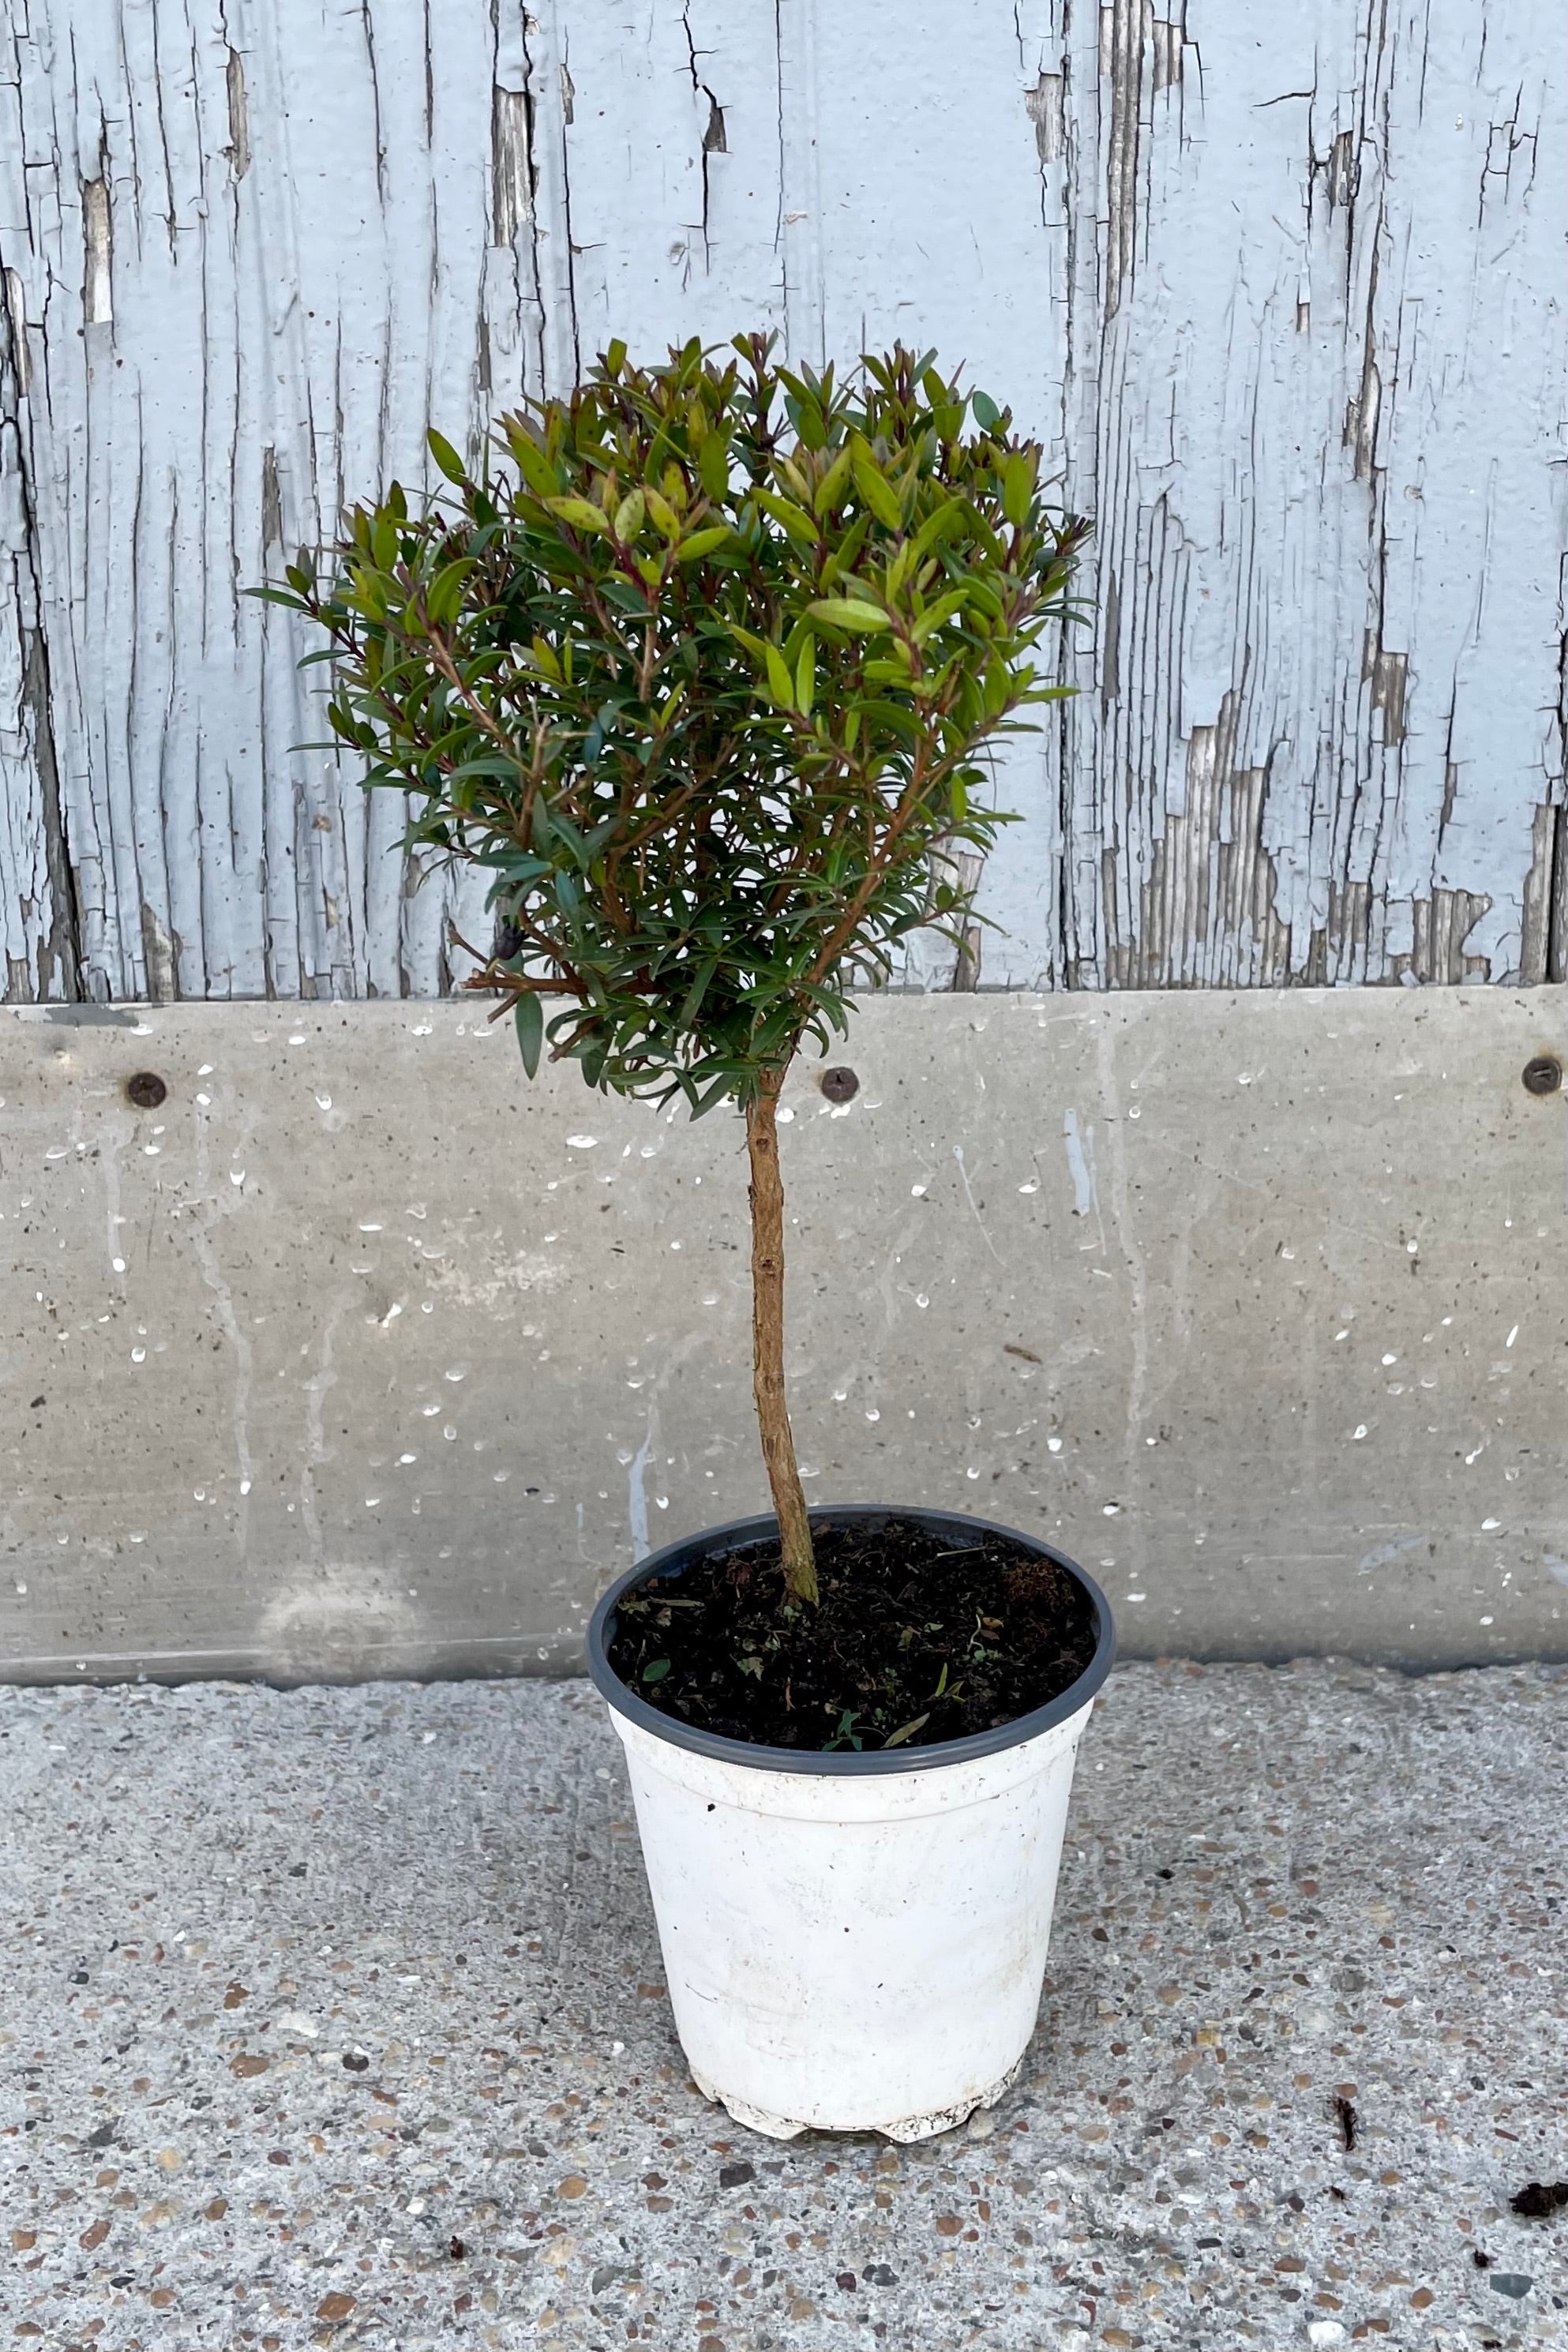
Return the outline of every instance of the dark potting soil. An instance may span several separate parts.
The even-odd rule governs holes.
[[[1045,1705],[1068,1687],[1090,1664],[1097,1643],[1094,1610],[1080,1584],[1053,1562],[994,1535],[962,1538],[892,1515],[884,1520],[815,1529],[819,1603],[784,1608],[778,1542],[713,1553],[672,1579],[655,1579],[619,1600],[608,1660],[618,1677],[658,1710],[715,1734],[765,1746],[820,1750],[927,1747],[1002,1726]]]

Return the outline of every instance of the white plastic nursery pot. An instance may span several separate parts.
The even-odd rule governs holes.
[[[597,1603],[587,1635],[588,1667],[625,1748],[675,2023],[698,2087],[743,2126],[783,2139],[806,2129],[878,2132],[900,2142],[930,2137],[999,2100],[1017,2072],[1037,2021],[1077,1745],[1114,1655],[1114,1627],[1105,1594],[1078,1565],[1039,1539],[959,1515],[869,1506],[812,1511],[813,1528],[899,1517],[959,1539],[984,1531],[1058,1564],[1081,1585],[1097,1612],[1098,1643],[1088,1669],[1051,1703],[985,1733],[917,1749],[816,1753],[756,1745],[707,1732],[660,1713],[619,1679],[607,1660],[620,1596],[651,1578],[674,1578],[710,1553],[778,1540],[772,1517],[731,1523],[665,1548],[618,1579]]]

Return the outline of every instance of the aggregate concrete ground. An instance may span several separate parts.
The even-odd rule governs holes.
[[[822,2136],[783,2146],[753,2138],[694,2093],[673,2035],[617,1748],[586,1685],[511,1682],[279,1690],[237,1685],[0,1691],[0,1793],[5,1805],[0,2341],[110,2352],[219,2347],[602,2352],[633,2343],[704,2352],[977,2347],[1005,2352],[1368,2344],[1455,2352],[1568,2344],[1568,2213],[1531,2222],[1508,2210],[1521,2185],[1568,2177],[1564,1795],[1568,1684],[1563,1668],[1492,1669],[1420,1678],[1318,1662],[1293,1667],[1133,1665],[1114,1675],[1081,1750],[1046,1998],[1025,2078],[994,2113],[921,2148]]]

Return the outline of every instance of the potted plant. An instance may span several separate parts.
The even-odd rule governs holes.
[[[495,437],[511,469],[475,471],[436,433],[429,447],[451,487],[413,511],[400,486],[353,513],[330,582],[300,566],[270,595],[326,630],[334,734],[409,805],[407,844],[488,868],[499,930],[465,985],[500,996],[531,1076],[543,1055],[576,1061],[591,1087],[742,1114],[750,1164],[754,1396],[773,1513],[676,1542],[612,1582],[589,1627],[589,1666],[626,1748],[677,2024],[700,2088],[761,2132],[860,2127],[917,2139],[1000,2097],[1034,2030],[1076,1745],[1114,1646],[1108,1603],[1083,1571],[1038,1539],[953,1514],[870,1505],[807,1512],[785,1402],[779,1092],[797,1051],[846,1031],[854,981],[888,977],[896,943],[919,926],[964,919],[960,856],[977,862],[1010,818],[989,804],[984,746],[1066,688],[1039,683],[1033,656],[1070,613],[1069,578],[1088,525],[1045,504],[1038,446],[1011,434],[1011,415],[901,348],[848,377],[785,370],[760,335],[715,355],[694,341],[643,369],[616,342],[576,392],[504,420]]]

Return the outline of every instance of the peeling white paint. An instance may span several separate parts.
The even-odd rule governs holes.
[[[776,324],[796,361],[904,336],[953,356],[1044,436],[1063,496],[1099,524],[1083,586],[1100,616],[1067,658],[1081,694],[998,761],[998,789],[1027,814],[981,884],[996,931],[912,950],[915,981],[1100,986],[1561,977],[1568,950],[1562,648],[1564,100],[1540,9],[1434,8],[1372,20],[1348,0],[1283,12],[1150,16],[1142,0],[971,13],[941,56],[890,0],[852,9],[640,0],[635,26],[553,0],[441,19],[382,0],[328,15],[291,0],[239,25],[152,4],[19,23],[0,164],[0,910],[10,996],[417,996],[449,984],[450,926],[483,937],[482,880],[447,874],[411,892],[394,855],[402,814],[324,752],[291,617],[239,596],[389,476],[424,487],[427,421],[469,449],[527,392],[564,389],[613,332],[654,353],[674,336]]]

